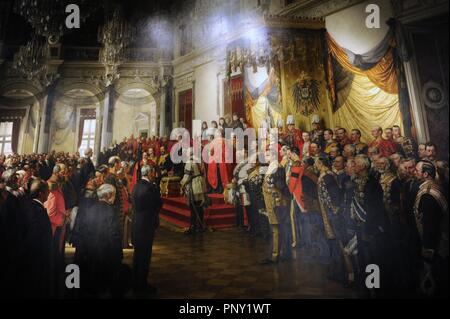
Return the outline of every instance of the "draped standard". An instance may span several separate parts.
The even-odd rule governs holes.
[[[398,94],[390,94],[385,92],[374,84],[368,77],[360,75],[354,75],[352,83],[338,92],[338,99],[340,102],[340,108],[334,114],[334,121],[337,126],[341,126],[350,130],[354,128],[358,128],[362,131],[362,136],[365,141],[372,141],[371,132],[374,126],[381,126],[384,128],[391,127],[394,125],[398,125],[402,126],[402,122],[401,113],[399,107]]]
[[[330,93],[334,106],[334,113],[333,117],[335,125],[344,127],[350,130],[356,128],[360,128],[364,140],[372,141],[371,131],[376,125],[385,128],[395,125],[403,126],[403,120],[399,105],[398,84],[397,70],[394,59],[394,48],[395,42],[391,31],[378,46],[367,53],[361,55],[349,54],[349,51],[339,46],[331,36],[327,33],[327,40],[329,57],[328,62],[328,80],[330,87]],[[369,65],[368,60],[373,67],[366,69],[362,69],[351,63],[356,63],[361,66]]]

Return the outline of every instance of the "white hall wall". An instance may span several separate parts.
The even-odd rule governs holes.
[[[195,80],[195,105],[194,107],[195,119],[211,122],[213,120],[217,120],[220,115],[220,106],[218,101],[219,97],[219,85],[218,70],[219,70],[217,61],[212,61],[196,67],[194,72]]]
[[[340,46],[350,50],[357,54],[365,53],[379,44],[385,36],[389,30],[389,26],[385,22],[394,16],[390,0],[370,0],[348,8],[328,16],[325,19],[327,30]],[[370,4],[377,4],[380,8],[380,29],[370,29],[366,27],[366,19],[368,15],[366,12],[366,7]]]
[[[137,116],[141,113],[145,114],[149,116],[149,136],[156,135],[159,133],[156,130],[156,103],[157,102],[153,101],[147,104],[139,105],[130,105],[118,100],[114,108],[113,129],[113,141],[121,142],[125,137],[130,137],[131,135],[138,136],[139,134],[138,129],[135,124],[135,120]]]

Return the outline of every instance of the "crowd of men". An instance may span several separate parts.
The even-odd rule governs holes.
[[[203,209],[208,206],[207,192],[224,193],[225,199],[236,206],[236,226],[244,226],[244,215],[248,216],[246,228],[250,234],[268,237],[271,243],[270,255],[261,263],[271,264],[290,259],[295,248],[310,258],[328,265],[330,278],[349,286],[365,285],[366,265],[377,265],[381,271],[382,293],[448,294],[448,164],[436,158],[437,148],[433,143],[416,145],[411,139],[402,136],[400,126],[384,129],[377,127],[372,130],[373,141],[365,145],[357,128],[349,132],[345,128],[321,129],[319,119],[314,118],[311,132],[299,131],[290,115],[285,129],[279,124],[279,153],[274,159],[272,153],[263,149],[267,162],[251,156],[239,163],[197,163],[191,151],[188,163],[173,164],[169,152],[176,142],[165,138],[128,138],[102,151],[94,166],[92,150],[88,149],[83,157],[62,153],[0,156],[0,246],[5,257],[0,264],[1,283],[11,289],[2,289],[18,296],[48,297],[61,295],[61,277],[63,273],[65,242],[76,247],[75,262],[85,274],[82,284],[86,294],[108,293],[119,296],[123,289],[122,248],[134,248],[132,283],[137,291],[155,291],[147,282],[154,235],[159,223],[158,212],[162,205],[159,186],[162,179],[177,176],[191,208],[191,227],[187,233],[191,234],[205,230]],[[247,124],[235,114],[232,121],[211,122],[211,128],[224,132],[225,128],[246,128]],[[202,129],[203,148],[217,143],[217,135],[204,123]],[[220,143],[228,143],[222,135]]]
[[[147,280],[154,234],[159,225],[159,211],[162,204],[157,178],[156,166],[149,162],[135,167],[128,167],[129,162],[124,162],[117,156],[111,156],[106,164],[95,166],[92,160],[92,149],[87,149],[83,158],[78,154],[54,153],[46,155],[0,156],[0,244],[4,258],[0,264],[0,280],[4,297],[59,298],[68,297],[65,284],[66,242],[75,246],[74,264],[79,266],[81,277],[79,297],[122,297],[131,287],[138,293],[155,293],[155,288],[149,285]],[[134,250],[132,273],[122,265],[123,249],[133,246]],[[131,185],[137,169],[139,178]],[[135,222],[131,222],[131,211]]]
[[[291,258],[294,249],[298,249],[305,255],[328,265],[329,277],[347,286],[366,287],[367,265],[375,265],[380,269],[382,288],[371,292],[383,296],[430,295],[448,295],[448,163],[437,158],[437,145],[430,143],[417,145],[409,138],[403,136],[399,126],[385,129],[376,126],[372,131],[373,140],[367,144],[361,141],[361,130],[355,129],[349,132],[343,127],[321,130],[318,118],[313,119],[311,132],[303,132],[295,127],[293,117],[288,117],[287,130],[279,129],[279,162],[269,158],[266,164],[251,160],[244,161],[235,166],[233,179],[238,216],[242,216],[242,211],[246,211],[250,226],[257,234],[259,225],[268,220],[271,234],[272,252],[263,263],[275,263]]]

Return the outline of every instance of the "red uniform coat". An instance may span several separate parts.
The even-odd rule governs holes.
[[[375,140],[371,143],[370,143],[369,147],[377,147],[379,151],[381,156],[386,157],[388,157],[395,153],[396,153],[396,146],[394,142],[382,138],[380,139]]]
[[[48,198],[44,205],[47,210],[51,224],[53,234],[55,234],[56,228],[64,225],[66,208],[65,210],[65,203],[63,195],[60,187],[50,191]]]
[[[217,189],[218,185],[218,170],[219,168],[220,177],[223,188],[230,184],[232,177],[232,164],[230,163],[227,164],[225,160],[225,155],[226,143],[225,139],[217,139],[209,144],[210,150],[210,162],[207,166],[207,177],[209,185],[214,189]],[[220,149],[221,147],[222,153],[218,152],[214,153],[214,149]]]

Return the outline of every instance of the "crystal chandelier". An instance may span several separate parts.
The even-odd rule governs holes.
[[[48,52],[48,46],[43,39],[36,36],[32,36],[34,37],[25,45],[20,47],[19,51],[15,55],[13,64],[15,69],[16,69],[30,80],[46,73],[47,66]]]
[[[67,16],[66,11],[66,7],[71,4],[83,5],[83,13],[80,18],[84,22],[96,6],[92,2],[97,3],[97,1],[80,0],[16,0],[14,7],[15,12],[25,18],[35,31],[38,34],[47,38],[51,42],[57,42],[62,35],[68,30],[65,25],[65,21]]]
[[[106,75],[107,85],[119,77],[118,72],[118,66],[125,61],[125,48],[129,46],[129,44],[133,42],[136,36],[136,30],[133,26],[123,19],[120,10],[115,10],[112,16],[105,24],[99,28],[98,37],[98,41],[103,44],[102,48],[99,55],[99,62],[105,65],[106,69]]]

